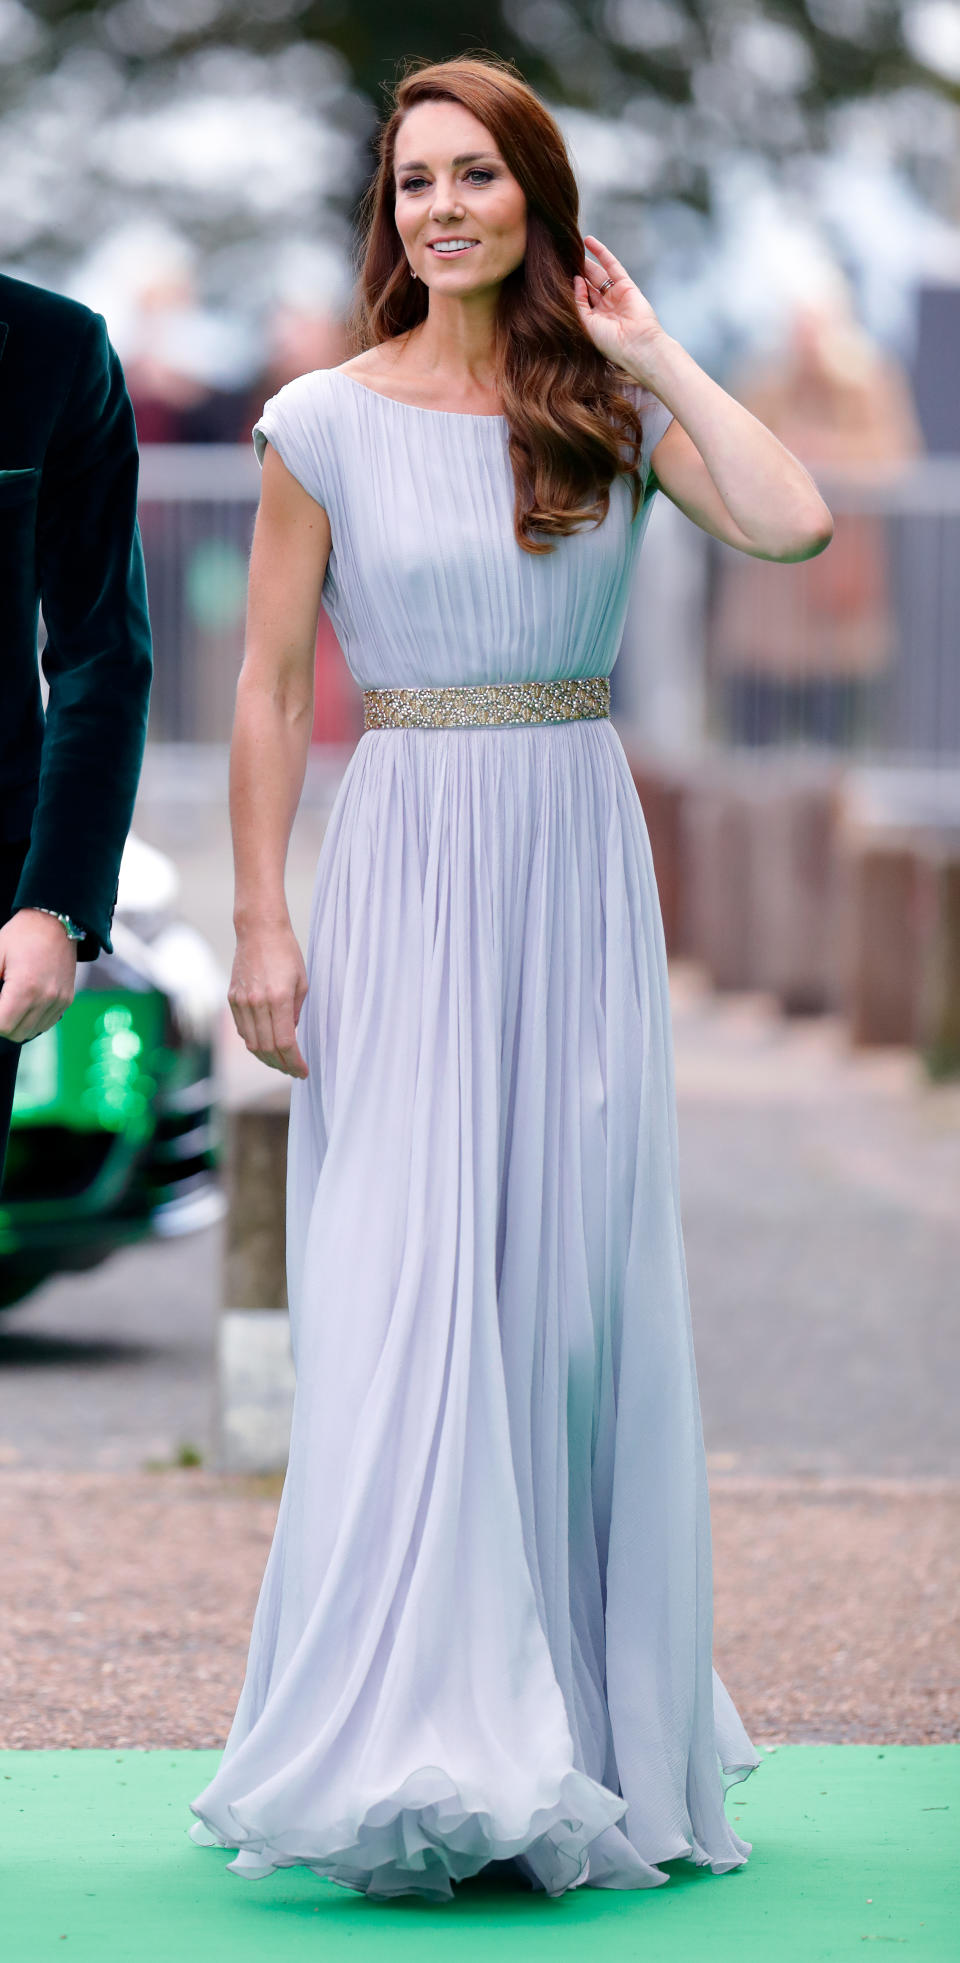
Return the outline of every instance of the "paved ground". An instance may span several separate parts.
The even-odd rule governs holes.
[[[839,1020],[784,1022],[762,998],[718,998],[704,993],[693,972],[673,976],[683,1218],[706,1434],[714,1462],[745,1471],[960,1475],[960,1432],[956,1420],[960,1382],[960,1085],[931,1087],[908,1053],[852,1053]]]

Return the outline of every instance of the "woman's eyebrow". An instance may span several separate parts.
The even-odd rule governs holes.
[[[493,153],[464,153],[453,158],[452,162],[454,167],[469,163],[485,157],[495,161],[500,161],[493,158]],[[414,170],[426,170],[430,167],[422,161],[404,163],[397,166],[398,172],[404,172]]]

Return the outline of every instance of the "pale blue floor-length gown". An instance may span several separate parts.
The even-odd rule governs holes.
[[[310,1077],[292,1084],[287,1220],[290,1321],[296,1383],[288,1468],[252,1630],[245,1681],[219,1768],[192,1805],[194,1840],[239,1849],[229,1868],[252,1879],[296,1863],[379,1898],[414,1891],[440,1898],[491,1860],[510,1859],[535,1888],[659,1886],[670,1877],[656,1864],[682,1855],[719,1875],[751,1854],[725,1815],[724,1791],[761,1762],[712,1663],[712,1580],[709,1502],[680,1215],[671,1028],[663,931],[646,825],[622,745],[609,718],[548,725],[366,730],[349,759],[320,847],[307,954],[309,990],[299,1029]],[[322,594],[353,676],[366,689],[609,675],[618,652],[633,571],[656,488],[649,457],[672,417],[651,392],[635,390],[644,426],[645,501],[632,521],[627,480],[615,479],[607,518],[533,557],[516,544],[506,419],[408,406],[335,369],[304,373],[271,397],[253,434],[261,462],[266,439],[329,516],[333,543]]]

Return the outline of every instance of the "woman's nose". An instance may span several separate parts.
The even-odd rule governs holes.
[[[448,193],[444,191],[442,187],[438,187],[436,192],[432,210],[433,214],[451,218],[463,216],[463,207],[459,203],[452,191]]]

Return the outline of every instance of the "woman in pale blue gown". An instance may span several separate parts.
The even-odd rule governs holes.
[[[231,765],[238,943],[230,1003],[249,1049],[292,1077],[287,1226],[290,1315],[296,1382],[289,1462],[235,1717],[217,1773],[192,1803],[196,1841],[238,1849],[230,1869],[253,1879],[294,1863],[380,1898],[412,1891],[448,1899],[454,1882],[505,1859],[536,1889],[657,1887],[678,1855],[718,1873],[743,1865],[751,1850],[725,1817],[724,1791],[761,1762],[713,1665],[710,1514],[680,1219],[668,983],[661,919],[643,811],[607,705],[635,561],[658,481],[702,528],[764,558],[808,557],[829,539],[830,515],[803,467],[671,339],[611,251],[577,229],[577,189],[556,124],[509,66],[469,59],[411,71],[399,87],[371,197],[355,359],[292,380],[267,403],[253,434],[263,472]],[[282,871],[311,729],[312,659],[321,596],[365,699],[366,726],[346,770],[321,844],[305,968],[285,908]]]

